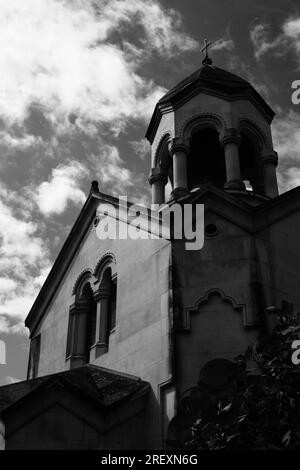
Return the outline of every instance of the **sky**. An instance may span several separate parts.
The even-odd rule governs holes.
[[[150,199],[150,188],[147,183],[150,166],[150,148],[144,136],[156,102],[171,87],[201,66],[202,58],[200,52],[204,38],[214,41],[211,51],[214,64],[238,74],[252,83],[276,112],[272,128],[275,148],[279,155],[278,177],[281,193],[300,184],[300,107],[292,103],[292,82],[300,79],[300,7],[297,0],[81,0],[0,0],[0,340],[6,344],[6,364],[0,364],[0,385],[26,379],[29,342],[24,320],[87,196],[93,179],[98,179],[100,191],[117,196],[126,195],[133,201],[146,204]]]

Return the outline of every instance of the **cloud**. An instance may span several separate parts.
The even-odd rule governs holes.
[[[294,188],[298,186],[300,186],[300,168],[296,167],[289,167],[284,171],[280,171],[278,176],[278,180],[280,192],[284,192]]]
[[[151,149],[148,141],[146,140],[148,139],[143,138],[143,139],[136,141],[130,141],[129,143],[133,149],[136,155],[142,160],[143,160],[148,156],[150,156]]]
[[[275,118],[273,123],[272,130],[273,138],[275,147],[280,157],[281,162],[290,163],[294,162],[299,161],[300,153],[300,114],[290,109],[286,114],[282,114],[281,117]]]
[[[29,262],[35,262],[43,253],[43,243],[41,239],[34,236],[38,226],[33,222],[20,219],[15,216],[12,208],[8,206],[4,200],[0,200],[0,238],[1,242],[0,249],[0,253],[1,257],[0,262],[0,267],[4,264],[8,258],[18,257],[20,259],[24,258]],[[2,191],[2,195],[6,193],[6,191]]]
[[[48,249],[45,242],[38,233],[39,229],[39,225],[28,217],[27,213],[23,214],[22,210],[18,211],[17,205],[20,198],[17,195],[11,194],[5,186],[1,183],[0,188],[0,332],[24,332],[23,321],[29,310],[38,291],[41,286],[40,277],[50,266]]]
[[[300,51],[300,17],[290,17],[283,22],[280,33],[272,39],[271,28],[267,23],[259,23],[254,26],[253,27],[250,32],[250,38],[254,47],[254,54],[256,59],[260,60],[265,54],[270,53],[274,55],[281,56],[287,52],[294,49],[297,55],[297,59]]]
[[[300,114],[292,110],[290,110],[284,114],[282,113],[281,117],[275,119],[272,128],[272,132],[274,144],[274,147],[278,153],[279,159],[279,165],[277,170],[279,187],[281,192],[286,191],[300,185],[300,169],[298,169],[300,153]]]
[[[182,18],[175,9],[164,7],[158,0],[25,0],[0,0],[0,137],[1,169],[0,194],[0,332],[25,333],[23,322],[49,270],[62,239],[67,235],[66,228],[70,226],[75,212],[85,201],[84,185],[87,179],[99,178],[100,188],[103,192],[135,193],[142,199],[146,191],[150,191],[127,166],[125,157],[120,152],[122,145],[120,134],[132,125],[142,125],[149,119],[155,104],[166,90],[145,74],[152,61],[173,58],[185,51],[195,49],[199,44],[183,31]],[[132,141],[134,150],[142,157],[146,151],[143,142]],[[54,218],[64,212],[64,225]]]
[[[105,192],[105,188],[111,187],[114,192],[125,192],[134,184],[133,182],[134,176],[129,169],[124,166],[124,162],[121,158],[117,147],[113,145],[103,144],[100,154],[94,154],[89,157],[90,162],[94,169],[94,173],[100,182],[100,191]]]
[[[0,131],[0,143],[1,147],[5,147],[9,149],[10,151],[13,150],[24,150],[34,146],[41,141],[41,139],[29,134],[21,136],[12,135],[12,134],[7,131]]]
[[[15,280],[3,277],[0,277],[0,294],[2,291],[2,293],[12,289],[16,288],[17,284]]]
[[[256,59],[259,60],[263,55],[276,47],[280,43],[278,38],[273,41],[270,41],[269,36],[270,33],[267,24],[259,23],[254,26],[250,32],[250,38],[253,44],[254,48],[254,54]]]
[[[224,50],[232,51],[235,47],[234,41],[232,39],[228,39],[220,38],[212,44],[211,50],[216,51]]]
[[[104,0],[97,2],[90,0],[61,1],[57,0],[27,0],[23,2],[16,0],[0,0],[0,63],[1,75],[0,98],[0,114],[11,122],[24,120],[32,103],[37,103],[42,106],[54,123],[73,112],[85,121],[113,123],[121,129],[129,119],[147,119],[156,99],[166,91],[148,79],[141,76],[138,70],[141,61],[146,60],[153,52],[164,57],[170,57],[178,52],[193,49],[197,46],[197,42],[179,30],[182,26],[180,14],[172,9],[165,9],[157,0]]]
[[[80,163],[76,161],[72,161],[67,164],[61,165],[52,170],[52,175],[50,181],[44,181],[38,186],[34,198],[42,214],[46,216],[49,216],[53,214],[60,214],[64,212],[70,202],[80,205],[84,203],[86,196],[84,192],[78,187],[81,180],[88,174],[88,170]]]

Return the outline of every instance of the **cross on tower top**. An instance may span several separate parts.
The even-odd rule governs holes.
[[[202,62],[203,64],[207,64],[211,65],[212,64],[212,60],[211,60],[208,55],[208,51],[209,47],[214,43],[211,41],[206,40],[208,39],[204,39],[204,46],[201,50],[200,52],[206,55]]]

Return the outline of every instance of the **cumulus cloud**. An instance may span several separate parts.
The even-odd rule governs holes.
[[[4,277],[0,277],[0,294],[2,291],[2,293],[16,288],[17,284],[15,280]]]
[[[41,139],[35,136],[27,134],[28,135],[17,136],[10,133],[6,130],[2,130],[1,132],[0,130],[0,145],[9,149],[10,150],[24,150],[29,148],[35,145],[41,141]]]
[[[72,161],[67,164],[58,166],[58,167],[52,170],[50,181],[44,181],[38,186],[34,198],[41,212],[46,216],[53,214],[60,214],[64,212],[69,202],[76,204],[83,204],[86,198],[85,194],[78,186],[79,182],[88,174],[88,170],[83,165],[76,161]]]
[[[219,39],[213,43],[211,49],[216,51],[225,50],[232,51],[235,47],[234,41],[231,39],[219,38],[221,39]]]
[[[104,0],[97,2],[90,0],[27,0],[23,2],[16,0],[0,0],[0,62],[1,76],[0,99],[0,114],[11,121],[23,121],[31,103],[39,103],[54,121],[63,116],[75,112],[83,119],[100,122],[124,121],[129,118],[148,118],[149,112],[164,89],[141,76],[137,69],[141,59],[154,52],[161,55],[170,56],[176,52],[196,48],[197,42],[180,31],[181,17],[175,10],[163,8],[156,0]],[[135,44],[129,32],[140,26],[140,32]],[[125,30],[118,42],[113,43],[112,34]]]
[[[274,147],[278,153],[279,157],[279,164],[277,172],[280,191],[286,191],[300,185],[300,169],[298,169],[300,153],[300,114],[292,110],[291,110],[286,113],[284,113],[274,120],[272,128]]]
[[[277,47],[280,42],[279,37],[272,41],[269,38],[269,33],[270,35],[269,29],[267,24],[259,23],[254,26],[250,32],[250,37],[254,47],[254,54],[256,59],[259,60],[264,54]]]
[[[18,197],[10,193],[2,183],[0,186],[0,332],[24,332],[23,321],[29,310],[38,291],[41,286],[40,277],[50,266],[48,249],[44,241],[38,233],[39,225],[16,210],[16,201],[18,201]]]
[[[267,53],[271,53],[280,56],[293,49],[296,53],[298,59],[300,50],[300,17],[291,17],[284,21],[279,34],[272,38],[270,25],[266,23],[259,23],[253,26],[250,32],[250,37],[254,47],[254,54],[257,60],[259,60]]]
[[[169,58],[197,47],[197,42],[183,32],[181,15],[172,8],[166,8],[157,0],[25,0],[0,0],[0,135],[1,167],[6,164],[6,181],[2,174],[0,184],[0,333],[24,333],[23,322],[48,272],[55,255],[57,234],[67,235],[53,218],[75,205],[77,210],[85,201],[84,187],[87,178],[99,178],[101,190],[126,194],[136,183],[136,178],[127,166],[115,140],[131,124],[143,124],[149,118],[156,102],[166,90],[144,74],[143,64],[154,58]],[[133,148],[142,159],[144,147],[136,142]],[[49,232],[52,223],[56,224],[53,236]],[[10,188],[14,187],[15,191],[7,190],[7,179]],[[71,224],[72,216],[65,225]]]
[[[100,181],[100,191],[102,191],[109,186],[114,193],[125,191],[133,185],[133,175],[131,171],[123,165],[124,163],[120,156],[117,146],[105,144],[103,145],[99,154],[94,154],[90,156],[90,162],[94,169],[94,173]]]
[[[279,188],[281,192],[284,192],[294,188],[298,186],[300,186],[300,168],[298,167],[291,167],[284,169],[280,170],[280,166],[279,169],[279,173],[278,178]]]
[[[275,146],[280,156],[281,162],[285,161],[286,163],[290,163],[294,162],[299,161],[300,153],[300,114],[292,110],[286,113],[275,119],[272,128],[273,137]]]
[[[141,160],[143,160],[148,156],[150,155],[150,145],[146,138],[144,138],[138,141],[131,141],[129,142],[135,153]]]
[[[0,200],[0,229],[1,245],[0,252],[1,256],[0,263],[0,267],[5,264],[6,260],[14,257],[18,257],[18,259],[23,259],[30,263],[34,262],[43,255],[43,243],[41,239],[34,236],[38,226],[35,223],[17,218],[14,214],[12,208],[6,205],[5,201]]]

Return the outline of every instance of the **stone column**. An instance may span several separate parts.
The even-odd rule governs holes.
[[[109,313],[110,291],[110,287],[102,287],[100,286],[99,290],[94,294],[94,298],[97,303],[96,320],[96,341],[91,352],[92,358],[95,359],[108,351],[108,334],[109,336],[108,325],[109,319],[108,317]]]
[[[271,198],[278,196],[279,192],[278,191],[277,177],[276,172],[276,167],[278,163],[278,156],[276,152],[270,149],[270,150],[265,149],[262,153],[261,158],[262,169],[264,185],[264,189],[265,195]]]
[[[165,201],[165,186],[167,183],[167,177],[164,173],[163,175],[161,168],[152,168],[151,171],[149,178],[149,182],[152,188],[152,204],[157,204],[162,205]]]
[[[89,309],[89,302],[82,301],[78,301],[70,308],[70,313],[73,317],[72,321],[71,342],[70,347],[71,351],[70,360],[70,369],[84,365],[87,361],[86,341],[87,333],[87,317]]]
[[[172,157],[173,161],[173,189],[172,194],[175,198],[179,197],[188,193],[187,170],[187,165],[188,147],[181,138],[175,138],[170,141],[169,146],[169,151]]]
[[[229,189],[244,190],[245,186],[241,178],[240,164],[239,159],[239,153],[240,137],[239,133],[236,129],[232,128],[226,129],[224,137],[222,138],[220,142],[224,149],[225,158],[226,174],[226,178],[225,189]]]

